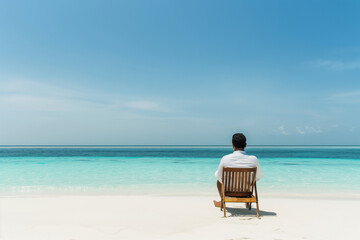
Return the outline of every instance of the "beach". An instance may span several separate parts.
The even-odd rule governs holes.
[[[359,199],[284,198],[266,197],[260,198],[261,219],[256,218],[254,208],[250,211],[240,204],[228,204],[228,217],[223,219],[223,212],[213,206],[212,200],[218,196],[173,196],[151,195],[96,195],[91,196],[47,196],[25,197],[8,197],[0,199],[1,213],[1,239],[5,240],[22,239],[82,240],[113,239],[245,239],[359,239],[358,222],[357,218],[360,211]]]

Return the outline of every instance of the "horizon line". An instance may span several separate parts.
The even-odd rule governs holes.
[[[107,144],[55,144],[0,144],[0,147],[21,147],[42,146],[48,146],[46,147],[53,146],[65,147],[68,146],[92,146],[96,147],[107,146],[124,146],[122,147],[131,146],[155,146],[153,147],[160,146],[231,146],[231,144]],[[257,146],[360,146],[360,144],[307,144],[259,144],[256,144],[252,145],[247,145],[248,147]]]

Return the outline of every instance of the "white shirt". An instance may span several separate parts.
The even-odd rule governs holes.
[[[215,173],[215,177],[216,176],[218,181],[222,182],[222,179],[223,167],[244,168],[250,168],[257,167],[256,177],[256,181],[259,181],[263,174],[259,164],[258,160],[255,156],[251,155],[246,155],[245,151],[243,151],[237,150],[239,151],[235,151],[231,154],[225,155],[221,160],[218,169]]]

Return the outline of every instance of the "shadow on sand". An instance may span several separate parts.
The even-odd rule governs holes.
[[[254,207],[250,210],[246,208],[242,207],[226,207],[226,210],[228,214],[227,217],[252,217],[257,218],[256,215],[257,214],[256,210],[256,206],[252,206]],[[278,215],[274,212],[266,211],[260,209],[260,217],[276,216]]]

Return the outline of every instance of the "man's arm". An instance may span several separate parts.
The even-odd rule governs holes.
[[[258,181],[262,178],[263,174],[263,173],[260,166],[258,159],[256,157],[256,164],[257,168],[256,177],[256,181]]]
[[[221,182],[222,182],[223,165],[223,158],[222,158],[219,164],[217,171],[216,170],[215,175],[218,181]]]

